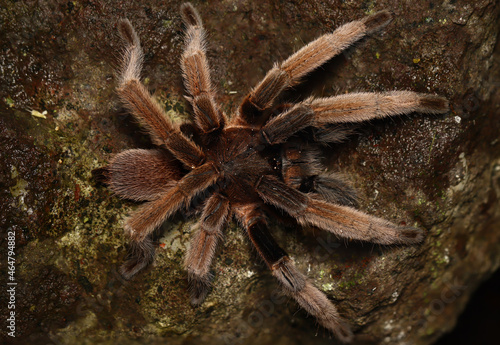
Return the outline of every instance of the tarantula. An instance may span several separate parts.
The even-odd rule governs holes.
[[[171,122],[160,106],[151,96],[139,79],[143,57],[139,39],[130,22],[125,19],[119,22],[119,30],[127,45],[119,78],[118,94],[127,108],[149,133],[157,149],[131,149],[118,154],[99,173],[111,190],[123,198],[147,202],[138,208],[126,221],[124,227],[131,240],[131,251],[120,272],[128,279],[152,262],[155,250],[151,237],[153,231],[175,212],[195,207],[201,215],[192,237],[184,263],[188,276],[192,304],[203,303],[210,287],[210,266],[224,227],[234,216],[244,229],[249,239],[285,292],[320,323],[343,341],[350,341],[353,336],[349,326],[343,321],[334,305],[295,266],[284,250],[277,244],[268,228],[266,215],[278,209],[293,217],[298,224],[316,227],[342,237],[382,244],[413,244],[422,241],[425,232],[417,228],[397,225],[354,209],[356,198],[354,189],[338,175],[324,172],[319,162],[318,147],[323,144],[342,141],[348,133],[342,124],[415,112],[436,114],[448,112],[448,101],[440,96],[404,91],[376,93],[355,93],[319,99],[310,98],[296,104],[280,103],[277,98],[287,89],[299,83],[300,79],[364,36],[388,24],[392,16],[386,10],[346,24],[306,45],[284,61],[275,65],[258,85],[250,91],[232,116],[227,116],[218,104],[206,56],[205,33],[199,14],[189,2],[181,5],[181,14],[186,27],[185,46],[181,59],[182,73],[193,113],[193,121],[179,125]]]

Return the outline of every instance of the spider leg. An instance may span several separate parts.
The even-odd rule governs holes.
[[[388,117],[389,116],[407,114],[414,112],[430,114],[435,114],[446,113],[449,109],[448,101],[443,97],[430,94],[425,94],[408,91],[391,91],[393,92],[373,93],[354,93],[327,98],[311,99],[305,101],[314,113],[314,126],[321,126],[325,124],[352,122],[360,122],[372,119]]]
[[[283,143],[295,133],[309,126],[314,125],[315,114],[313,109],[307,105],[300,103],[294,105],[288,110],[270,119],[260,130],[260,138],[261,142],[267,145],[271,145]]]
[[[122,265],[119,270],[120,274],[126,279],[129,279],[140,271],[147,266],[152,263],[154,259],[155,247],[152,241],[150,236],[146,236],[143,240],[138,242],[134,241],[131,241],[127,256],[126,255],[125,261]]]
[[[354,207],[358,206],[358,197],[356,191],[346,179],[340,174],[329,172],[325,172],[320,174],[307,177],[303,181],[301,188],[302,191],[308,193],[313,193],[312,195],[319,196],[324,200],[330,203],[347,206]]]
[[[285,184],[273,176],[263,176],[258,182],[255,188],[260,197],[266,202],[284,210],[296,219],[299,223],[313,225],[344,238],[361,240],[381,244],[411,244],[421,242],[425,233],[417,228],[407,226],[401,227],[383,219],[366,214],[347,206],[338,205],[313,198]]]
[[[191,171],[181,179],[173,184],[171,188],[154,200],[146,203],[139,207],[127,220],[124,227],[126,232],[130,235],[132,241],[141,242],[149,234],[162,223],[165,219],[184,205],[188,205],[196,194],[203,191],[214,183],[219,175],[219,173],[212,163],[206,163],[201,166]]]
[[[357,197],[355,189],[339,174],[323,171],[319,159],[319,150],[314,146],[303,142],[298,139],[284,143],[282,151],[282,172],[284,182],[291,187],[320,198],[328,202],[348,206],[357,206]]]
[[[260,122],[264,111],[271,108],[276,98],[280,95],[282,91],[300,82],[300,78],[317,68],[349,46],[367,34],[376,30],[389,23],[391,19],[391,14],[387,11],[382,11],[362,19],[345,24],[337,29],[332,33],[326,34],[311,42],[299,50],[284,61],[276,65],[268,72],[264,78],[246,97],[240,107],[238,117],[245,122],[251,124]]]
[[[213,194],[207,201],[203,210],[200,223],[190,242],[190,246],[185,258],[184,265],[188,273],[191,296],[191,304],[196,305],[202,303],[209,291],[210,285],[210,275],[209,271],[218,241],[222,236],[222,230],[230,213],[229,202],[226,198],[219,194]]]
[[[312,128],[311,139],[315,142],[324,146],[328,146],[332,143],[340,143],[346,141],[349,136],[355,133],[354,126],[350,125],[340,124],[327,124],[320,127]]]
[[[122,152],[113,157],[110,163],[107,167],[99,169],[103,182],[107,184],[109,188],[121,197],[137,201],[152,201],[172,187],[172,181],[178,181],[182,176],[180,164],[167,150],[157,150],[131,149]]]
[[[140,72],[143,59],[143,55],[139,39],[130,22],[126,19],[119,22],[119,29],[122,36],[128,45],[123,56],[123,66],[120,72],[120,77],[119,86],[117,90],[120,97],[125,105],[139,122],[144,126],[150,135],[154,144],[161,146],[165,146],[173,155],[191,169],[200,165],[204,159],[204,155],[201,149],[181,132],[178,127],[173,125],[159,104],[151,96],[146,88],[140,81]]]
[[[321,127],[325,125],[334,123],[359,122],[396,115],[407,114],[414,112],[433,114],[445,113],[449,110],[448,102],[444,97],[407,91],[394,91],[382,93],[354,93],[334,97],[315,99],[310,98],[303,102],[296,104],[288,110],[269,120],[261,129],[260,134],[262,142],[269,145],[279,144],[284,142],[294,134],[308,126]]]
[[[185,3],[181,5],[181,13],[186,26],[185,49],[181,59],[181,64],[186,88],[191,97],[187,97],[193,107],[195,118],[195,123],[202,132],[209,133],[214,131],[222,127],[225,121],[224,116],[219,107],[215,101],[215,94],[213,86],[211,82],[210,71],[206,56],[205,39],[205,33],[201,19],[198,13],[190,3]]]
[[[271,271],[274,277],[279,281],[280,285],[285,293],[295,299],[299,305],[316,318],[321,325],[330,330],[341,340],[345,342],[351,342],[353,335],[349,326],[342,320],[336,308],[321,291],[316,288],[294,265],[286,253],[276,242],[269,231],[265,220],[256,205],[246,205],[241,207],[235,208],[235,213],[246,230],[249,237],[252,243]]]

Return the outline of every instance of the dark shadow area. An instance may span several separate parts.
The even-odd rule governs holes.
[[[498,327],[500,324],[500,270],[497,270],[495,274],[488,280],[480,286],[478,290],[473,294],[465,310],[458,320],[457,324],[452,332],[442,337],[435,345],[440,345],[481,344],[485,345],[498,343]]]

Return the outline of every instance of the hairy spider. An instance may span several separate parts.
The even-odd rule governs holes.
[[[436,114],[448,112],[448,101],[439,96],[403,91],[376,93],[355,93],[319,99],[310,98],[295,104],[279,103],[278,98],[284,90],[299,83],[300,79],[364,36],[388,24],[392,17],[386,10],[346,24],[306,45],[283,62],[276,64],[256,87],[250,91],[234,114],[228,118],[216,101],[215,89],[211,81],[205,46],[205,32],[199,15],[190,3],[181,5],[181,13],[186,27],[185,48],[181,58],[182,71],[189,101],[193,109],[193,122],[180,125],[172,123],[141,82],[140,74],[143,57],[139,39],[130,22],[126,19],[119,22],[119,30],[127,44],[120,73],[118,92],[124,104],[148,132],[157,148],[148,150],[133,149],[118,153],[107,167],[99,169],[99,173],[111,190],[123,198],[146,202],[127,219],[124,227],[131,240],[131,251],[120,272],[128,279],[153,261],[154,249],[151,237],[153,231],[175,212],[195,207],[194,198],[203,201],[197,211],[201,214],[184,261],[188,275],[192,304],[203,303],[210,287],[210,266],[224,227],[234,216],[285,292],[342,341],[350,341],[353,336],[349,326],[343,321],[334,305],[296,267],[268,230],[266,214],[279,208],[302,225],[314,226],[342,237],[382,244],[413,244],[422,241],[425,232],[417,228],[397,225],[354,209],[356,198],[355,190],[338,175],[324,171],[319,163],[319,145],[342,141],[348,133],[343,124],[415,112]]]

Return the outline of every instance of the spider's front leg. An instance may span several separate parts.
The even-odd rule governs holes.
[[[206,58],[205,37],[205,33],[201,19],[198,13],[190,3],[184,3],[181,7],[181,13],[186,26],[185,49],[182,55],[181,64],[186,88],[190,96],[188,99],[191,103],[193,107],[195,118],[195,122],[199,129],[204,133],[210,133],[223,127],[225,120],[224,116],[218,105],[215,101],[215,95],[214,88],[211,82],[209,66]]]
[[[144,126],[150,135],[154,144],[161,146],[165,146],[174,156],[189,168],[192,169],[202,164],[205,157],[201,149],[181,132],[178,127],[171,123],[161,106],[153,99],[145,87],[140,81],[140,75],[143,58],[143,54],[138,37],[130,22],[126,19],[119,22],[119,28],[122,38],[127,42],[127,46],[123,56],[123,65],[120,72],[120,76],[119,86],[117,90],[120,97],[125,105],[139,122]]]
[[[315,199],[285,184],[273,176],[263,176],[255,188],[262,199],[266,202],[284,210],[300,223],[313,225],[344,238],[360,240],[381,244],[412,244],[422,242],[425,233],[417,228],[407,226],[401,227],[383,219],[366,214],[350,207],[333,204],[322,200]]]
[[[285,293],[295,299],[299,305],[316,318],[319,323],[326,328],[332,331],[338,339],[344,342],[350,342],[353,337],[350,327],[346,324],[340,316],[336,308],[321,291],[316,288],[294,265],[286,253],[276,242],[269,231],[265,220],[257,205],[246,205],[235,208],[235,214],[245,229],[252,243],[271,271],[273,275],[279,282]]]
[[[362,19],[348,23],[338,28],[332,33],[323,35],[302,48],[291,56],[286,60],[276,65],[268,72],[264,78],[246,97],[240,107],[238,116],[241,121],[252,124],[262,121],[262,116],[264,112],[272,107],[276,98],[286,89],[300,82],[301,78],[323,64],[330,59],[367,34],[376,30],[384,26],[390,22],[391,18],[391,14],[386,11],[382,11]]]

